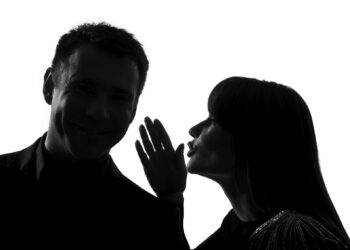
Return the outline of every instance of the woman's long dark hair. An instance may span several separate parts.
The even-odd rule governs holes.
[[[232,77],[222,81],[214,88],[209,97],[208,106],[209,112],[222,127],[232,133],[237,163],[233,172],[238,190],[247,190],[256,206],[262,213],[272,215],[284,209],[290,209],[317,219],[325,225],[344,242],[349,245],[349,239],[326,189],[319,165],[317,145],[311,114],[305,102],[299,94],[289,87],[272,82],[262,81],[255,79],[239,77]]]

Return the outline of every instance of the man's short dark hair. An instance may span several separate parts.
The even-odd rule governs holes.
[[[91,44],[109,53],[118,57],[131,59],[137,64],[139,75],[139,79],[137,93],[139,97],[145,84],[149,63],[147,57],[141,44],[135,39],[134,35],[123,29],[114,27],[104,22],[99,23],[85,23],[72,29],[67,33],[61,36],[56,47],[56,51],[52,63],[53,76],[60,71],[59,70],[61,63],[65,63],[69,57],[75,50],[79,46],[83,44]]]

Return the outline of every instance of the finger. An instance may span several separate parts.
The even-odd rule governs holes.
[[[184,144],[182,143],[177,147],[176,151],[176,155],[183,155],[184,149]]]
[[[167,150],[171,150],[169,151],[174,152],[174,150],[173,146],[171,142],[171,140],[162,123],[157,119],[155,119],[154,124],[155,126],[159,132],[160,137],[164,147]]]
[[[160,139],[159,133],[156,129],[153,123],[149,117],[146,117],[145,119],[145,123],[149,134],[154,147],[156,151],[160,151],[164,148],[162,148],[162,143]]]
[[[154,155],[154,150],[152,145],[147,134],[145,127],[142,124],[139,128],[141,139],[144,146],[145,150],[148,155],[149,159],[150,158]]]
[[[148,168],[149,164],[149,160],[146,153],[145,153],[141,144],[139,140],[136,140],[135,144],[136,150],[140,159],[141,162],[144,168]]]
[[[176,153],[176,158],[179,164],[174,164],[179,168],[184,168],[185,170],[185,164],[184,157],[183,152],[184,154],[184,145],[185,144],[181,143],[176,150],[175,155]]]
[[[152,168],[150,168],[150,162],[148,158],[147,159],[147,155],[144,151],[142,147],[140,142],[137,140],[135,144],[136,148],[137,151],[143,167],[145,175],[151,185],[151,180],[150,176],[153,174],[151,174]]]

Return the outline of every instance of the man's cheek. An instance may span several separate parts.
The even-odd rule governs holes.
[[[111,118],[115,124],[119,124],[122,126],[128,126],[129,122],[130,123],[133,113],[132,114],[132,109],[115,109],[113,113]]]
[[[124,136],[129,126],[128,117],[119,117],[117,120],[116,118],[112,124],[113,137],[118,141]]]
[[[54,118],[54,122],[56,129],[57,133],[62,136],[64,135],[64,128],[62,127],[64,127],[63,123],[64,125],[63,118],[63,113],[58,110],[55,114]]]

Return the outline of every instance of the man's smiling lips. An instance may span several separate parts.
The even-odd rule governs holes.
[[[104,130],[97,129],[85,127],[75,123],[72,124],[77,128],[77,129],[86,134],[90,136],[102,136],[108,134],[108,131]]]

